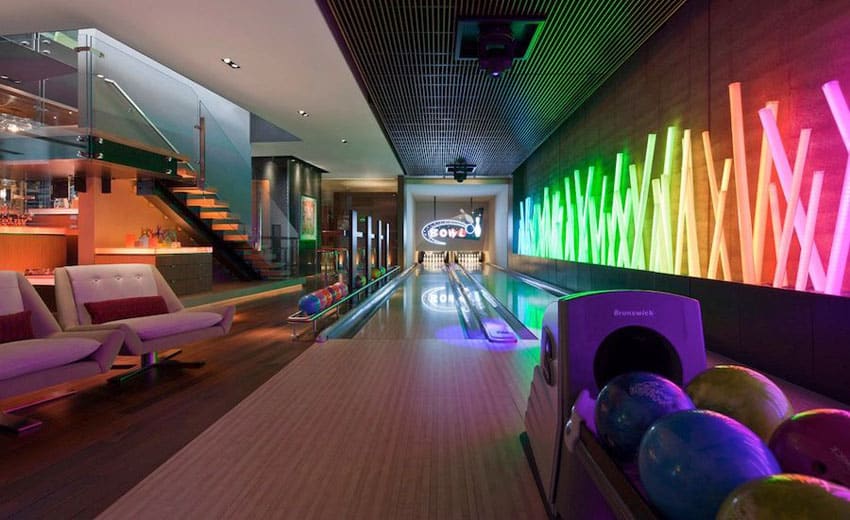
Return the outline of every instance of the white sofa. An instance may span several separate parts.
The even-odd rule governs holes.
[[[0,317],[29,311],[33,338],[0,343],[0,399],[23,394],[44,388],[106,372],[110,369],[124,339],[122,331],[113,329],[92,331],[64,332],[35,290],[20,273],[9,271],[0,271]],[[37,420],[19,417],[11,414],[0,413],[0,426],[19,432],[37,428],[41,423]]]
[[[137,355],[141,357],[141,368],[116,377],[112,381],[120,381],[136,375],[153,367],[166,365],[194,368],[202,366],[203,362],[177,362],[173,360],[159,359],[158,353],[200,340],[224,335],[229,332],[235,311],[234,306],[225,306],[208,311],[187,311],[155,266],[144,264],[103,264],[72,266],[56,269],[55,276],[57,308],[61,325],[66,330],[88,330],[104,328],[120,328],[124,333],[124,342],[120,353],[126,355]],[[161,296],[169,312],[153,315],[119,319],[93,325],[91,315],[86,307],[86,303],[109,301],[150,296]]]

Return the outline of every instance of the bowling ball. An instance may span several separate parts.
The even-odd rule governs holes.
[[[332,296],[332,302],[338,302],[341,298],[341,290],[339,284],[335,283],[336,284],[329,285],[327,288],[330,292]]]
[[[659,418],[676,411],[693,409],[694,405],[682,389],[668,380],[656,374],[647,372],[633,372],[619,375],[607,383],[598,395],[595,407],[595,423],[598,437],[603,445],[617,458],[629,460],[636,456],[641,439],[648,428]]]
[[[810,520],[850,518],[850,490],[823,480],[803,475],[787,474],[780,474],[751,481],[738,487],[724,500],[717,515],[717,520]]]
[[[834,409],[815,409],[796,414],[782,423],[775,431],[769,444],[784,472],[805,474],[834,482],[850,488],[850,412]]]
[[[772,433],[781,422],[793,414],[793,408],[787,397],[775,384],[762,374],[742,366],[719,365],[699,373],[687,386],[686,391],[697,408],[715,411],[739,421],[758,435],[763,441],[768,442]]]
[[[331,292],[326,288],[315,291],[321,303],[321,308],[323,309],[329,307],[333,301],[333,297]]]
[[[371,279],[374,280],[380,278],[382,275],[380,268],[376,267],[371,270]]]
[[[349,295],[349,290],[347,285],[341,282],[337,285],[339,285],[340,297],[340,299],[344,298]]]
[[[386,274],[387,270],[388,269],[384,266],[381,266],[380,269],[382,275]]]
[[[360,288],[366,285],[367,281],[365,275],[361,274],[359,274],[355,276],[354,283],[354,287],[356,288]]]
[[[687,410],[668,415],[655,422],[646,433],[640,444],[638,462],[640,479],[652,503],[669,519],[712,520],[726,496],[741,484],[751,480],[780,473],[779,465],[771,452],[758,436],[737,421],[715,412],[706,410]]]
[[[321,303],[319,297],[314,293],[308,293],[300,298],[298,304],[299,309],[306,314],[311,315],[316,313],[321,310]]]

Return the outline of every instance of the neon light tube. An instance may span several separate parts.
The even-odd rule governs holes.
[[[819,204],[823,181],[824,172],[820,171],[816,171],[813,176],[807,207],[808,211],[804,236],[804,240],[801,246],[801,250],[795,286],[795,290],[804,291],[807,287],[809,265],[814,237]]]
[[[673,272],[678,275],[682,274],[682,261],[684,246],[685,206],[687,183],[687,150],[690,140],[690,130],[686,128],[682,141],[682,147],[680,173],[679,180],[679,192],[677,212],[675,243],[675,255]]]
[[[718,194],[717,177],[714,162],[713,154],[709,132],[705,130],[702,134],[704,152],[706,163],[707,173],[709,184],[712,208],[716,219],[717,219],[717,198]],[[721,228],[720,245],[720,258],[721,266],[723,270],[724,280],[731,280],[731,269],[728,250],[725,238],[725,230]]]
[[[544,258],[549,256],[550,241],[551,219],[550,191],[548,187],[544,187],[543,192],[542,208],[541,213],[542,213],[539,231],[539,253]]]
[[[632,199],[627,191],[625,206],[619,223],[620,238],[619,250],[617,264],[618,267],[632,267],[631,263],[631,259],[628,246],[628,239],[629,225],[631,221],[633,213],[632,208]],[[629,191],[633,191],[635,189],[630,187]]]
[[[773,287],[783,287],[783,277],[787,272],[787,263],[793,232],[793,224],[798,205],[801,186],[811,129],[802,129],[800,135],[792,180],[791,193],[786,204],[786,213],[783,225],[773,282]]]
[[[741,95],[741,84],[736,82],[730,84],[728,88],[729,92],[734,166],[735,166],[735,181],[737,200],[737,209],[740,246],[740,255],[744,283],[756,283],[754,272],[752,228],[750,209],[748,180],[746,160],[745,139]]]
[[[780,214],[778,190],[775,183],[769,183],[769,208],[771,216],[771,220],[774,243],[775,255],[777,259],[779,256],[779,249],[781,240],[782,220]],[[787,285],[788,282],[787,273],[783,277],[783,285]]]
[[[793,173],[773,114],[770,110],[763,108],[758,113],[770,147],[774,165],[784,194],[788,197],[791,187]],[[823,291],[826,283],[826,278],[823,265],[816,244],[813,245],[809,274],[816,291]],[[798,238],[801,242],[804,234],[806,213],[800,202],[795,213],[794,228]]]
[[[632,254],[633,258],[633,266],[638,265],[640,269],[645,265],[643,241],[643,228],[646,215],[646,207],[649,194],[650,184],[656,139],[656,134],[648,134],[646,152],[642,178],[640,188],[639,204],[635,208],[635,237]],[[637,188],[637,183],[633,180],[633,186]]]
[[[850,190],[850,158],[848,158],[842,188],[834,234],[831,248],[826,278],[825,293],[840,295],[850,246]],[[846,149],[850,154],[850,110],[843,95],[838,81],[832,81],[825,84],[822,88],[827,100],[834,119],[837,125]]]
[[[721,186],[717,196],[717,204],[715,210],[715,222],[710,251],[709,265],[707,275],[708,279],[716,279],[718,259],[723,232],[724,214],[729,181],[731,173],[732,163],[732,159],[726,159],[724,163]],[[731,279],[731,273],[724,271],[724,277],[728,274]]]
[[[637,167],[634,163],[629,166],[629,174],[631,187],[630,189],[634,220],[634,236],[632,241],[631,260],[631,266],[636,269],[644,269],[645,267],[643,248],[641,243],[640,254],[638,256],[638,237],[642,234],[643,230],[637,224],[638,216],[637,212],[640,206],[639,195],[640,190],[637,178]]]
[[[764,244],[766,237],[766,229],[768,186],[773,168],[767,137],[763,129],[757,185],[753,229],[753,243],[754,265],[756,281],[760,283],[762,279],[764,252]],[[776,119],[778,111],[778,101],[769,101],[765,108],[770,109]]]
[[[663,272],[672,273],[674,269],[672,254],[672,234],[670,216],[672,212],[670,198],[670,182],[671,176],[668,175],[652,181],[653,185],[653,193],[655,197],[655,185],[658,184],[659,188],[660,219],[659,236],[660,248],[658,262],[659,260],[659,270]]]
[[[701,277],[701,262],[699,252],[694,194],[692,149],[690,143],[690,133],[688,133],[687,162],[687,171],[686,208],[686,212],[688,267],[690,276]]]

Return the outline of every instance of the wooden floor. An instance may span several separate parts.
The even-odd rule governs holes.
[[[544,510],[519,441],[531,371],[538,357],[535,347],[491,352],[486,342],[467,342],[462,346],[437,340],[335,340],[312,347],[154,472],[104,513],[103,518],[439,518],[545,518]]]
[[[189,360],[206,359],[207,365],[199,370],[165,371],[136,379],[120,387],[108,386],[103,376],[59,388],[76,388],[77,395],[32,409],[28,414],[45,422],[40,431],[24,437],[0,434],[0,518],[93,518],[120,497],[304,351],[310,342],[292,342],[284,319],[294,310],[298,293],[268,300],[238,312],[230,336],[187,346],[181,358]],[[0,403],[4,409],[45,394],[30,394],[21,398]]]

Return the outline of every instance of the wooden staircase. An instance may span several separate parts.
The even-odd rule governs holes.
[[[169,191],[177,197],[188,209],[199,217],[228,247],[239,255],[263,279],[273,280],[282,279],[286,277],[282,266],[269,262],[261,252],[257,251],[251,246],[245,226],[237,216],[231,213],[229,205],[219,197],[216,189],[208,187],[204,189],[193,187],[170,187]]]

